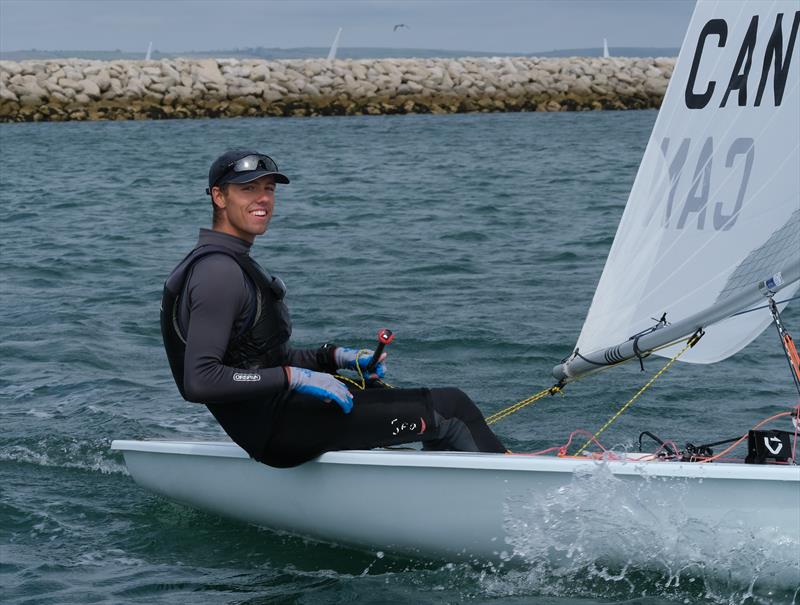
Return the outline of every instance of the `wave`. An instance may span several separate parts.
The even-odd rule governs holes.
[[[110,458],[106,454],[99,452],[83,452],[77,455],[75,451],[70,452],[63,448],[58,455],[49,453],[45,451],[36,451],[21,445],[0,447],[0,461],[29,464],[46,467],[76,469],[107,474],[129,475],[125,465]]]

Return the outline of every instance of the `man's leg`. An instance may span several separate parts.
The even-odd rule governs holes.
[[[338,406],[310,397],[296,394],[290,397],[276,419],[272,432],[272,437],[262,457],[263,462],[275,466],[293,466],[311,459],[326,451],[349,449],[368,449],[420,441],[425,442],[425,449],[493,452],[502,453],[507,451],[489,428],[474,403],[458,388],[431,389],[371,389],[354,392],[354,407],[350,414],[344,416]]]
[[[486,423],[483,415],[471,399],[462,390],[455,388],[439,388],[431,390],[431,395],[437,427],[437,438],[430,438],[423,440],[423,450],[448,450],[505,453],[506,449]]]

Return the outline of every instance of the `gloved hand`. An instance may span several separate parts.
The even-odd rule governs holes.
[[[328,374],[295,367],[285,366],[288,381],[289,389],[327,401],[333,401],[341,407],[345,414],[349,414],[353,406],[353,397],[344,384]]]
[[[364,374],[373,356],[374,351],[367,349],[356,349],[341,347],[337,347],[334,352],[335,361],[338,368],[356,370],[356,363],[360,368]],[[383,353],[380,358],[379,362],[372,373],[364,377],[369,378],[375,377],[382,378],[385,376],[386,369],[384,361],[386,358],[387,354]]]

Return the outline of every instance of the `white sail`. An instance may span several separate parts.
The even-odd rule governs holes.
[[[337,54],[340,37],[342,30],[341,26],[337,31],[336,35],[327,55],[327,60],[332,61],[336,59],[336,54]]]
[[[616,345],[653,326],[663,313],[671,324],[720,307],[738,297],[741,310],[766,303],[755,285],[765,280],[795,280],[800,259],[800,55],[800,4],[796,0],[698,1],[673,74],[576,348],[583,354]],[[772,318],[766,309],[726,319],[707,328],[702,342],[681,359],[704,364],[719,361],[737,352],[763,331]],[[785,284],[777,300],[792,297],[800,282]]]

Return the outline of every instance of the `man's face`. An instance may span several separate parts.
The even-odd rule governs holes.
[[[230,183],[224,193],[221,188],[215,186],[212,190],[213,201],[222,211],[219,223],[214,228],[252,243],[256,236],[263,234],[266,230],[272,216],[275,202],[275,180],[273,176],[264,176],[256,180],[242,184]]]

